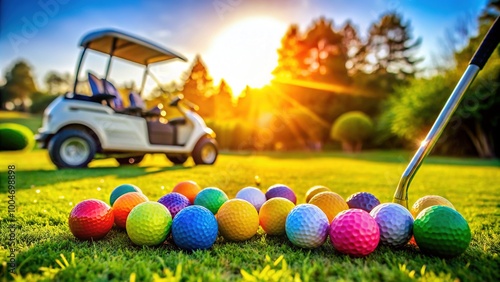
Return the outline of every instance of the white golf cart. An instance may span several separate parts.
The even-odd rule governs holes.
[[[151,72],[149,65],[176,59],[187,61],[184,57],[150,42],[116,30],[101,30],[85,35],[80,44],[83,48],[77,67],[73,91],[59,97],[48,106],[44,113],[43,124],[35,138],[41,148],[47,148],[52,162],[59,168],[78,168],[85,167],[95,158],[115,158],[122,165],[136,164],[143,160],[145,153],[163,153],[175,164],[183,164],[191,154],[195,164],[212,164],[216,161],[218,150],[213,130],[207,127],[204,121],[196,112],[197,106],[184,99],[181,94],[171,98],[170,107],[177,107],[182,116],[167,120],[160,115],[161,109],[146,110],[140,94],[133,93],[129,95],[130,107],[124,108],[122,98],[116,89],[108,80],[112,60],[116,57],[145,67],[140,93],[142,92],[147,78],[151,77],[160,85],[157,79]],[[109,55],[105,77],[100,79],[91,73],[88,74],[92,96],[84,95],[76,91],[83,60],[88,49]]]

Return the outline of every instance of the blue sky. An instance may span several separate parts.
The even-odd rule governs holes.
[[[0,10],[0,69],[2,77],[14,60],[24,58],[34,67],[34,74],[40,87],[47,71],[73,72],[79,51],[78,42],[83,35],[92,30],[111,27],[126,31],[154,41],[183,54],[191,60],[197,52],[202,55],[216,80],[227,76],[228,84],[242,84],[235,75],[252,77],[251,73],[257,73],[261,58],[272,60],[275,49],[289,24],[296,23],[305,31],[313,19],[324,16],[333,20],[337,27],[350,18],[357,26],[362,35],[366,34],[369,25],[378,19],[383,12],[395,10],[401,13],[405,19],[411,22],[414,37],[422,37],[423,43],[418,54],[425,58],[424,65],[431,65],[432,55],[442,52],[441,41],[447,29],[451,29],[460,17],[478,15],[488,0],[287,0],[270,1],[260,0],[184,0],[180,1],[98,0],[2,0]],[[161,79],[167,81],[177,78],[190,64],[177,62],[159,69]],[[255,18],[261,19],[260,25],[255,28],[259,33],[265,33],[258,45],[253,46],[259,37],[247,29],[256,23]],[[121,72],[117,70],[116,76],[129,81],[135,72]],[[101,58],[97,56],[88,67],[101,66],[97,62]],[[248,73],[235,74],[234,70],[245,67]],[[232,38],[243,45],[226,44]],[[262,31],[257,30],[266,25],[270,26]],[[272,66],[267,62],[267,69]]]

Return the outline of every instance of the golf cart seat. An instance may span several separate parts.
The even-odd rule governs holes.
[[[132,91],[129,95],[130,106],[134,108],[137,108],[141,110],[141,114],[142,116],[147,118],[160,117],[161,115],[161,111],[157,106],[152,108],[153,109],[146,110],[146,105],[144,101],[141,96],[137,93]]]
[[[100,79],[95,75],[88,71],[88,79],[92,94],[94,96],[105,94],[115,96],[112,100],[112,107],[115,111],[119,111],[123,110],[123,102],[118,92],[114,86],[110,83],[104,79]]]

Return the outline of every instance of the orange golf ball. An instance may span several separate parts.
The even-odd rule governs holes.
[[[237,199],[234,199],[227,201],[222,205],[218,211],[216,219],[217,219],[220,234],[228,241],[241,241],[248,240],[256,234],[259,226],[259,216],[254,206],[245,200]]]
[[[131,192],[125,194],[121,196],[114,202],[113,209],[114,217],[114,221],[117,226],[121,228],[126,228],[126,221],[129,214],[132,209],[139,204],[148,201],[148,198],[144,194],[137,192]]]
[[[331,223],[337,214],[345,210],[349,210],[349,207],[344,199],[338,194],[334,192],[321,192],[312,197],[309,203],[317,206],[326,214],[329,221]]]
[[[317,185],[312,187],[306,192],[305,198],[305,202],[308,203],[315,195],[320,193],[322,192],[326,192],[331,191],[329,188],[321,185]]]
[[[190,203],[193,204],[196,197],[201,190],[201,188],[196,182],[192,181],[181,181],[183,182],[179,182],[173,189],[172,192],[176,192],[181,194],[185,196],[189,199]]]
[[[285,225],[287,216],[290,212],[295,206],[291,201],[285,198],[278,197],[270,199],[263,204],[259,212],[259,219],[260,225],[268,235],[280,235],[285,234]]]

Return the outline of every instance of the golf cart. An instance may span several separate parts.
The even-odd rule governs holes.
[[[146,153],[163,153],[175,164],[183,164],[191,154],[195,164],[212,164],[216,161],[218,150],[213,130],[207,127],[204,121],[196,112],[197,106],[188,101],[181,95],[172,95],[169,106],[177,108],[181,116],[170,119],[165,119],[163,105],[147,111],[141,96],[148,77],[154,78],[161,90],[161,85],[151,71],[150,66],[157,63],[178,59],[186,61],[184,57],[150,42],[116,30],[99,30],[85,35],[80,44],[83,48],[77,67],[73,91],[56,98],[44,111],[43,124],[36,136],[36,140],[41,148],[47,148],[52,162],[59,168],[78,168],[85,167],[95,158],[116,158],[120,165],[138,164]],[[115,57],[144,67],[140,93],[130,93],[128,97],[130,101],[128,107],[124,107],[122,96],[108,80],[112,61]],[[88,77],[92,95],[85,95],[77,92],[78,79],[86,53],[91,50],[109,55],[105,76],[100,78],[89,72]]]

